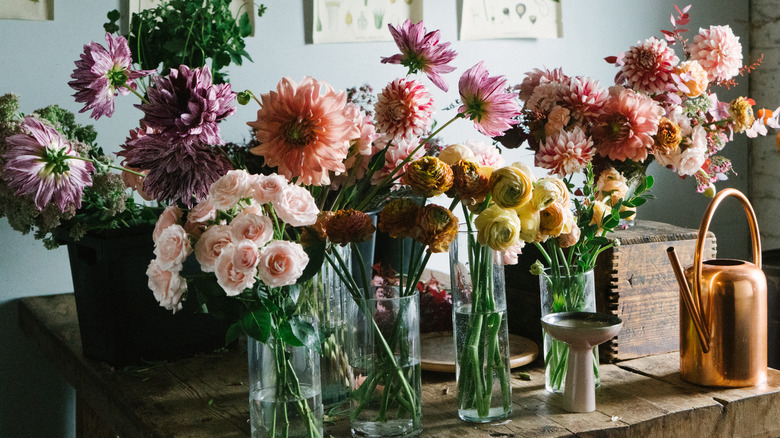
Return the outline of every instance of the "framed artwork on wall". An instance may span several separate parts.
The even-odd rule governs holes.
[[[0,3],[0,19],[13,19],[26,20],[45,21],[54,19],[54,0],[2,0]]]
[[[312,43],[358,42],[369,41],[392,41],[392,37],[386,25],[391,24],[397,25],[410,18],[415,23],[423,19],[423,0],[314,0],[312,23]]]
[[[461,15],[460,40],[470,40],[511,38],[562,38],[561,1],[545,0],[463,0]]]

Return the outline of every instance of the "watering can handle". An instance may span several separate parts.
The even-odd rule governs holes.
[[[700,280],[702,273],[702,257],[706,235],[708,231],[711,220],[715,210],[724,199],[729,196],[734,196],[740,201],[745,211],[748,221],[750,229],[753,252],[753,263],[760,269],[762,264],[760,239],[756,216],[754,211],[747,197],[741,192],[732,188],[727,188],[717,193],[710,203],[702,220],[699,231],[694,256],[693,296],[701,303],[701,285]]]

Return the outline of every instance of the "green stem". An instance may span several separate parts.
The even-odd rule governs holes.
[[[126,84],[122,86],[130,91],[135,95],[140,98],[143,103],[145,104],[149,104],[150,102],[141,94],[135,89]]]

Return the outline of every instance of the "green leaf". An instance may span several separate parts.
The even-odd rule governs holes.
[[[297,284],[300,284],[310,279],[319,272],[324,260],[326,245],[326,240],[318,240],[303,247],[309,258],[309,261],[301,276],[297,279]]]
[[[619,213],[621,219],[625,219],[630,217],[636,214],[634,211],[627,210]]]
[[[239,31],[239,35],[243,38],[250,36],[252,32],[252,25],[248,13],[243,13],[238,22]]]
[[[239,321],[241,327],[247,335],[260,342],[265,343],[268,339],[271,333],[272,327],[272,323],[271,314],[266,309],[262,308],[246,312]]]
[[[238,339],[241,333],[243,333],[243,329],[240,322],[235,322],[229,326],[225,336],[225,345],[228,345]]]
[[[638,207],[642,205],[647,202],[648,199],[643,197],[637,197],[639,198],[634,198],[632,201],[634,207]]]
[[[317,331],[311,323],[299,315],[296,315],[281,324],[279,328],[279,334],[281,339],[287,343],[294,346],[303,346],[316,351],[321,354],[321,348]]]

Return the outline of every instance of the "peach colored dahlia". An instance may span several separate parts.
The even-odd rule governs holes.
[[[252,153],[263,157],[268,165],[278,167],[278,172],[291,180],[296,178],[299,184],[326,185],[330,183],[329,171],[340,173],[345,171],[344,161],[349,151],[350,141],[361,135],[346,107],[346,92],[335,92],[331,86],[307,76],[299,84],[288,78],[282,78],[275,91],[261,95],[261,107],[257,114],[257,120],[246,124],[256,129],[256,137],[261,144],[251,149]]]
[[[426,134],[430,129],[433,123],[434,105],[433,99],[423,84],[418,81],[401,78],[393,81],[379,94],[378,99],[374,107],[375,113],[375,125],[378,132],[385,135],[389,139],[404,139],[409,140]]]
[[[599,119],[593,129],[593,136],[600,156],[607,156],[611,159],[623,161],[627,159],[642,162],[648,157],[648,153],[653,144],[663,110],[659,105],[646,95],[631,90],[614,87],[614,91],[604,109],[604,113]]]
[[[667,46],[667,41],[652,37],[642,42],[638,42],[636,46],[631,47],[625,54],[622,61],[621,71],[619,77],[626,82],[629,88],[652,94],[663,92],[671,81],[671,75],[679,61],[673,50]]]
[[[572,77],[568,84],[568,90],[562,89],[561,92],[562,96],[561,99],[565,106],[570,109],[572,117],[577,120],[590,119],[594,118],[600,114],[609,97],[608,91],[602,87],[598,80],[587,77]]]
[[[595,154],[592,139],[588,137],[579,126],[575,126],[572,131],[561,131],[557,134],[546,138],[546,140],[540,147],[535,156],[535,165],[549,170],[553,173],[557,174],[561,176],[571,175],[584,169],[591,160]]]
[[[742,64],[742,47],[739,41],[729,26],[710,26],[709,29],[700,29],[699,34],[694,37],[694,43],[690,46],[691,60],[697,61],[708,72],[708,81],[726,81],[738,74]]]

